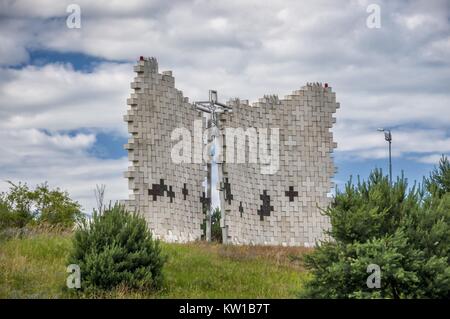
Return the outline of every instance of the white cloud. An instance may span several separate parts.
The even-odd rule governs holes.
[[[450,37],[445,38],[437,40],[429,44],[423,49],[424,55],[426,57],[432,61],[434,61],[444,63],[448,62],[448,58],[450,55]]]
[[[66,28],[66,7],[73,1],[0,1],[0,66],[0,127],[1,150],[0,169],[2,179],[16,179],[37,183],[45,180],[68,189],[74,196],[91,205],[92,191],[96,183],[106,183],[112,198],[124,198],[127,193],[126,179],[120,176],[126,168],[126,159],[101,160],[88,155],[88,149],[94,144],[96,130],[105,130],[126,135],[126,125],[122,120],[133,75],[131,66],[138,56],[157,56],[161,70],[173,69],[177,87],[193,100],[205,99],[208,89],[218,89],[221,101],[237,96],[254,101],[265,94],[274,93],[281,97],[311,81],[330,82],[342,107],[337,114],[337,125],[333,130],[341,153],[351,158],[381,158],[387,156],[386,143],[376,127],[393,127],[393,156],[429,163],[438,153],[450,151],[449,123],[450,83],[449,40],[450,36],[449,3],[445,1],[413,1],[403,2],[381,1],[382,29],[373,30],[366,27],[367,6],[372,1],[284,1],[270,2],[233,0],[224,2],[196,1],[77,1],[81,8],[82,29]],[[55,63],[14,69],[9,66],[29,62],[29,51],[34,49],[81,53],[117,62],[101,62],[90,72],[76,71],[69,65]],[[81,128],[91,128],[92,133],[65,134]]]
[[[427,24],[433,24],[435,23],[435,19],[431,16],[420,14],[413,14],[415,15],[407,16],[400,16],[398,20],[399,20],[399,23],[403,25],[407,28],[411,30],[414,30]]]
[[[443,155],[449,157],[450,157],[450,153],[446,153],[448,154],[433,154],[416,158],[413,160],[415,160],[422,163],[429,164],[438,165],[442,156]]]
[[[89,211],[95,206],[94,189],[96,184],[107,184],[107,200],[125,199],[128,193],[126,179],[122,176],[128,165],[127,158],[103,160],[89,156],[87,151],[95,141],[95,135],[79,133],[73,136],[58,133],[50,134],[34,129],[23,129],[19,130],[0,130],[0,155],[0,190],[5,191],[9,186],[5,181],[10,180],[16,183],[20,181],[27,182],[31,187],[48,180],[50,187],[58,187],[69,192],[71,196],[80,202],[85,210]]]
[[[34,1],[32,5],[27,1],[3,2],[0,10],[7,17],[2,25],[4,34],[14,31],[16,46],[59,50],[65,52],[81,52],[110,59],[132,60],[148,52],[156,56],[165,57],[169,65],[180,64],[185,61],[192,65],[201,64],[205,56],[217,62],[227,62],[215,57],[218,50],[226,48],[238,48],[245,65],[279,59],[322,60],[330,55],[335,62],[343,61],[360,64],[375,55],[366,50],[373,48],[375,52],[389,48],[392,57],[402,58],[402,54],[412,46],[423,45],[422,41],[425,36],[431,41],[436,39],[437,32],[448,32],[448,4],[444,1],[437,1],[430,5],[417,0],[401,4],[381,1],[383,28],[375,32],[367,28],[365,22],[367,15],[366,8],[368,3],[353,1],[342,3],[331,1],[302,2],[298,1],[279,1],[271,3],[263,3],[259,1],[229,1],[222,3],[203,1],[129,1],[125,3],[114,1],[77,1],[81,8],[82,28],[78,30],[65,28],[66,8],[70,0],[50,4],[46,1]],[[411,30],[406,25],[414,26],[414,36],[410,36]],[[430,32],[436,32],[431,39]],[[408,54],[417,54],[414,50]]]
[[[91,127],[111,129],[124,133],[126,127],[121,119],[126,109],[126,99],[131,91],[129,84],[133,77],[132,66],[128,64],[122,64],[102,63],[91,74],[73,70],[70,66],[58,64],[48,64],[42,67],[28,66],[22,69],[0,69],[0,116],[3,120],[0,124],[0,128],[9,129],[41,128],[49,130],[71,130],[83,127]]]
[[[383,133],[377,132],[377,126],[367,126],[369,127],[354,126],[354,127],[340,123],[335,127],[335,138],[338,143],[338,151],[345,153],[349,153],[352,158],[375,159],[384,158],[388,156],[388,148]],[[441,152],[445,153],[450,152],[450,137],[446,129],[431,129],[399,127],[392,130],[392,155],[395,157],[404,157],[411,153],[423,154]],[[411,158],[422,162],[421,157]]]

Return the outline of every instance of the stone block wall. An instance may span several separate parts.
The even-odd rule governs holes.
[[[335,121],[333,114],[339,106],[330,87],[315,83],[306,86],[281,100],[276,96],[266,96],[250,106],[247,101],[234,100],[228,103],[233,107],[233,112],[222,115],[220,124],[224,127],[242,128],[246,133],[250,127],[258,132],[266,127],[268,137],[265,141],[258,133],[258,147],[250,148],[248,135],[245,143],[230,140],[228,135],[224,134],[223,174],[222,187],[224,191],[224,222],[229,242],[243,244],[312,246],[319,240],[324,239],[324,231],[330,227],[329,220],[321,214],[320,208],[328,207],[330,199],[327,195],[332,189],[332,178],[335,172],[331,154],[336,146],[330,129]],[[279,164],[273,168],[273,173],[266,169],[266,173],[262,173],[267,162],[261,157],[260,142],[266,142],[270,151],[279,152]],[[233,163],[227,162],[227,155],[231,147],[236,154],[246,154],[246,163],[238,163],[235,156]],[[269,148],[270,136],[277,128],[279,136],[279,146],[273,150]],[[250,153],[257,154],[257,163],[249,163]]]
[[[335,122],[334,114],[339,105],[330,87],[317,83],[305,86],[282,99],[275,96],[267,96],[250,105],[247,101],[236,99],[229,102],[233,112],[220,114],[219,119],[223,141],[223,162],[219,176],[219,182],[223,215],[222,224],[226,243],[243,244],[310,246],[324,238],[324,231],[330,227],[329,220],[319,211],[330,203],[329,193],[332,187],[332,178],[335,171],[332,155],[335,144],[330,130]],[[171,71],[159,73],[156,58],[142,58],[133,68],[137,75],[131,85],[133,92],[127,102],[129,108],[124,118],[131,136],[125,147],[128,151],[130,166],[124,177],[128,178],[130,197],[125,203],[129,209],[143,214],[155,236],[169,242],[184,242],[200,239],[203,234],[201,226],[205,218],[203,211],[211,201],[205,195],[204,183],[206,176],[206,167],[195,147],[203,147],[205,141],[197,135],[205,130],[205,117],[176,87]],[[175,163],[171,157],[173,148],[177,141],[171,140],[171,135],[176,128],[185,128],[192,142],[191,158],[180,164]],[[260,147],[264,141],[267,146],[267,155],[277,153],[278,163],[269,164]],[[242,129],[243,133],[232,140],[226,134],[228,128]],[[228,161],[227,157],[234,150],[235,161]],[[277,137],[277,144],[271,145],[271,137]],[[254,137],[252,131],[256,133],[256,144],[250,142]],[[237,156],[244,156],[244,162],[238,162]],[[195,121],[202,123],[195,128]]]
[[[171,150],[176,141],[171,141],[171,134],[176,128],[185,127],[190,133],[194,141],[194,121],[200,121],[204,124],[202,115],[175,86],[174,78],[170,71],[158,73],[158,65],[155,58],[146,58],[140,60],[134,67],[136,76],[130,86],[134,91],[126,102],[129,106],[124,119],[128,124],[128,130],[131,135],[129,140],[125,147],[128,151],[130,166],[124,177],[128,177],[129,188],[132,194],[125,203],[130,210],[137,211],[145,216],[151,230],[155,236],[169,242],[184,242],[200,239],[202,234],[201,225],[204,220],[201,198],[204,192],[202,184],[206,176],[205,167],[200,163],[189,163],[175,164],[171,158]],[[200,162],[201,159],[192,158],[192,162]]]

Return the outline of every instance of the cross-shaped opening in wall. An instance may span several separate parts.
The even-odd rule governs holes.
[[[226,178],[224,184],[225,197],[225,201],[227,201],[230,206],[231,204],[231,199],[232,201],[234,197],[231,193],[231,184],[229,182],[228,178]]]
[[[152,195],[153,197],[153,201],[155,201],[157,200],[157,196],[161,196],[160,197],[164,196],[164,193],[167,189],[167,185],[164,185],[164,179],[160,179],[160,184],[152,184],[152,189],[149,189],[148,191],[148,195]]]
[[[167,195],[170,199],[170,203],[172,203],[173,202],[173,198],[175,198],[175,193],[172,189],[172,186],[169,186],[169,189],[167,191]]]
[[[182,190],[183,198],[185,200],[187,199],[187,195],[189,194],[186,184],[187,185],[185,182]]]
[[[260,199],[262,200],[262,204],[257,212],[260,217],[261,222],[262,221],[264,220],[264,216],[270,216],[270,212],[273,211],[274,211],[274,207],[270,205],[270,197],[267,193],[267,190],[263,190],[263,194],[260,195]]]
[[[242,202],[241,200],[239,207],[240,216],[242,219],[244,211],[242,204]]]
[[[285,191],[285,196],[289,197],[289,201],[292,202],[294,201],[294,197],[298,197],[298,191],[294,191],[294,187],[293,186],[289,186],[289,191]]]

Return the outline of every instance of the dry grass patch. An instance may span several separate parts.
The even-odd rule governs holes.
[[[236,261],[255,260],[262,260],[273,263],[279,266],[284,266],[296,268],[300,270],[304,270],[302,263],[302,256],[306,253],[312,252],[313,248],[297,247],[267,246],[262,246],[242,245],[238,246],[230,245],[224,245],[216,243],[196,242],[185,245],[200,248],[211,253]]]

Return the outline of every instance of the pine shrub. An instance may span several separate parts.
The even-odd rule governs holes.
[[[405,178],[401,177],[391,184],[387,176],[383,176],[380,170],[373,171],[367,181],[354,184],[350,181],[342,192],[337,191],[333,204],[324,212],[330,219],[332,228],[329,233],[334,241],[324,243],[305,258],[305,266],[312,271],[312,278],[307,284],[302,297],[323,298],[449,298],[450,291],[450,164],[447,158],[443,157],[439,166],[424,183],[422,187],[409,187]],[[380,266],[381,282],[380,287],[369,287],[367,281],[370,273],[367,267],[372,264]]]
[[[135,213],[130,213],[125,210],[124,206],[117,204],[106,209],[101,213],[95,212],[90,220],[86,220],[76,232],[73,241],[73,250],[69,258],[69,263],[79,265],[81,274],[81,289],[100,289],[104,290],[124,286],[130,289],[148,289],[153,290],[161,287],[163,277],[162,270],[165,261],[158,240],[153,239],[150,231],[144,218]]]

